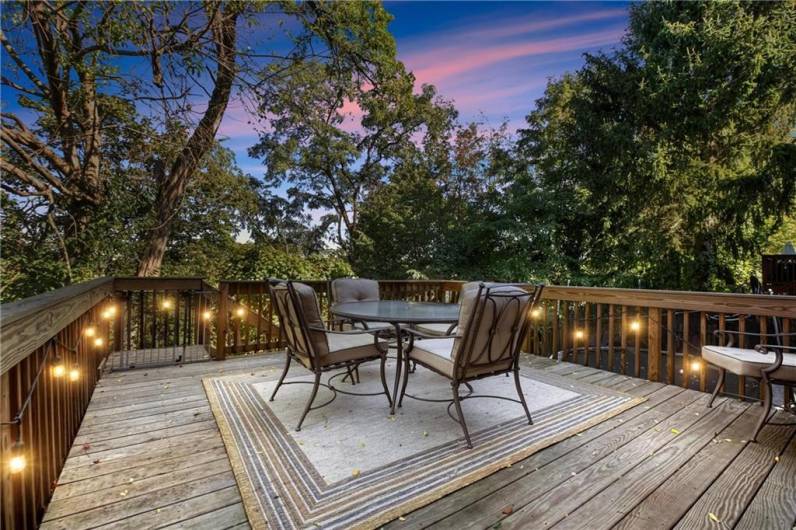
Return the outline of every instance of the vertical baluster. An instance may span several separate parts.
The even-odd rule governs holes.
[[[635,377],[641,377],[641,332],[640,325],[635,328],[633,335],[634,339],[634,373]],[[640,307],[636,307],[635,310],[634,320],[640,324],[642,320],[642,311]]]
[[[683,350],[682,363],[682,372],[683,376],[682,381],[682,386],[687,389],[690,385],[690,376],[691,378],[690,367],[691,363],[690,358],[690,312],[684,310],[683,315],[683,342],[682,346]]]
[[[705,363],[701,361],[701,347],[708,344],[708,339],[707,335],[708,331],[707,313],[703,312],[699,312],[700,324],[700,343],[699,345],[700,349],[699,356],[700,354],[699,371],[699,390],[703,392],[706,390],[706,372]]]
[[[559,326],[560,312],[559,314],[560,302],[558,301],[551,302],[552,316],[552,328],[551,332],[552,346],[552,354],[556,357],[559,350],[560,345],[559,336]]]
[[[258,282],[256,290],[257,306],[257,312],[258,316],[257,321],[257,327],[256,348],[257,352],[262,350],[261,343],[263,312],[263,282]]]
[[[152,341],[151,348],[157,348],[157,312],[157,291],[153,289],[152,294]]]
[[[221,282],[219,286],[218,304],[216,332],[216,356],[218,360],[224,360],[226,356],[227,329],[229,312],[227,304],[229,288],[229,284],[225,282]]]
[[[759,343],[765,345],[768,341],[766,336],[764,335],[768,333],[768,322],[767,317],[763,316],[759,316],[759,332],[760,334],[759,339]],[[765,395],[767,391],[766,387],[762,385],[759,385],[759,396],[761,400],[765,399]]]
[[[596,320],[595,331],[595,367],[602,368],[602,304],[598,303],[596,306],[596,312],[595,316]]]
[[[675,314],[674,310],[670,309],[667,312],[667,342],[666,353],[667,375],[667,384],[671,385],[675,384],[675,361],[676,357],[675,350]]]
[[[615,371],[614,349],[615,331],[615,307],[613,304],[609,304],[608,309],[608,320],[607,355],[608,371]]]
[[[789,336],[790,330],[790,318],[782,318],[782,333],[784,334],[782,342],[782,345],[787,347],[790,346],[791,341]],[[784,384],[784,397],[783,406],[787,411],[791,404],[792,392],[793,384]]]
[[[563,308],[562,315],[562,352],[563,350],[562,359],[567,359],[571,354],[570,344],[572,344],[572,340],[569,323],[570,317],[569,301],[563,301],[562,304]]]
[[[627,368],[627,364],[628,326],[628,306],[623,305],[619,307],[621,311],[620,346],[620,370],[623,375],[626,374]]]
[[[746,323],[747,315],[739,315],[738,329],[739,333],[737,343],[739,348],[746,348]],[[738,376],[738,394],[740,399],[745,399],[746,395],[746,383],[745,376]]]
[[[647,313],[647,326],[648,330],[647,337],[647,348],[648,352],[647,359],[647,379],[656,382],[660,380],[661,348],[661,337],[660,333],[661,323],[661,312],[660,308],[649,307]]]
[[[587,301],[583,306],[583,366],[589,366],[590,364],[589,356],[591,355],[591,346],[590,348],[591,340],[591,305]]]

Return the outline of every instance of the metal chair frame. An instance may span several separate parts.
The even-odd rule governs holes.
[[[392,405],[392,399],[389,393],[385,375],[385,368],[387,356],[387,348],[382,350],[378,334],[368,330],[337,331],[308,325],[305,318],[301,300],[296,292],[293,281],[269,280],[269,292],[272,302],[276,306],[282,337],[287,341],[285,366],[269,400],[273,402],[279,389],[284,384],[313,384],[310,396],[295,431],[300,431],[304,420],[309,412],[323,407],[331,403],[336,397],[337,393],[360,396],[386,395],[390,406]],[[310,338],[310,331],[320,331],[326,334],[357,335],[368,334],[374,337],[374,345],[380,354],[369,357],[326,365],[321,363]],[[380,375],[384,392],[372,393],[354,393],[341,390],[332,384],[333,379],[339,376],[349,376],[361,363],[380,359]],[[296,316],[301,337],[307,349],[306,356],[299,355],[299,342],[293,327],[285,324],[289,314],[283,315],[283,309],[275,291],[275,286],[282,283],[286,285],[289,300]],[[309,370],[315,374],[314,381],[284,382],[293,358],[304,367],[301,357],[309,358]],[[320,385],[333,391],[333,397],[317,407],[313,405]],[[329,372],[343,368],[347,371],[330,376],[326,383],[321,383],[321,377],[323,373]]]
[[[421,360],[411,359],[430,370],[451,380],[452,400],[433,400],[416,397],[406,393],[409,375],[409,354],[414,345],[414,337],[438,339],[442,337],[428,335],[412,329],[407,330],[410,334],[410,344],[403,360],[406,368],[398,405],[400,405],[405,395],[416,400],[434,402],[449,402],[448,415],[461,426],[467,447],[473,448],[471,437],[462,411],[461,402],[467,399],[484,398],[499,399],[521,404],[530,425],[534,423],[522,390],[519,371],[519,354],[530,323],[530,313],[540,300],[543,288],[541,284],[535,286],[532,293],[508,293],[494,290],[503,287],[526,287],[521,284],[501,284],[487,287],[482,283],[478,289],[475,306],[466,327],[464,336],[458,335],[450,335],[444,338],[462,339],[459,349],[453,356],[456,361],[453,372],[453,377],[434,368]],[[519,399],[515,399],[492,395],[475,395],[469,383],[475,380],[503,374],[507,376],[513,372],[515,386]],[[498,323],[508,309],[515,301],[518,305],[516,317],[512,325],[511,337],[501,351],[492,351],[494,331]],[[492,323],[489,328],[491,336],[480,353],[473,355],[478,331],[480,330],[487,304],[491,303],[496,310],[498,298],[510,298],[509,302],[499,311],[493,311]],[[503,358],[512,360],[507,368],[498,369],[472,376],[466,376],[470,368],[482,366],[486,367]],[[471,391],[463,396],[459,394],[460,385],[464,385]],[[487,353],[487,362],[473,363],[473,358],[480,358]],[[451,406],[456,408],[456,417],[450,412]],[[509,356],[503,357],[510,347],[512,350]],[[527,298],[523,304],[522,298]]]
[[[755,443],[760,432],[766,424],[779,425],[796,425],[796,422],[776,423],[770,421],[773,416],[771,412],[773,397],[773,385],[794,383],[792,381],[776,379],[773,375],[783,364],[785,350],[796,352],[796,347],[778,345],[758,344],[752,348],[762,354],[775,354],[774,362],[761,370],[761,374],[759,378],[761,388],[766,388],[762,403],[763,410],[756,424],[751,441]],[[796,333],[776,333],[766,334],[730,331],[726,330],[715,330],[714,335],[718,337],[727,336],[725,347],[733,348],[733,336],[752,336],[778,339],[787,336],[796,336]],[[711,396],[708,407],[712,406],[718,394],[724,387],[726,375],[726,369],[707,362],[708,365],[718,370],[719,376]],[[796,400],[796,391],[793,396]]]

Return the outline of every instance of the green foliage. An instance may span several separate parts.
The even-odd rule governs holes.
[[[611,55],[588,56],[584,68],[551,84],[528,118],[528,128],[521,132],[517,159],[526,169],[514,188],[514,208],[526,226],[538,219],[542,228],[528,244],[551,251],[545,265],[555,279],[583,279],[591,283],[646,287],[727,290],[744,283],[768,235],[793,208],[796,195],[796,146],[791,132],[795,119],[796,22],[793,3],[701,2],[697,3],[647,2],[631,7],[631,23],[624,47]]]

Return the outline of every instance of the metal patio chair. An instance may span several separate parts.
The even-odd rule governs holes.
[[[453,400],[434,400],[414,397],[420,401],[449,402],[448,413],[462,428],[468,448],[472,448],[472,442],[461,407],[461,401],[474,398],[497,398],[521,404],[531,425],[533,421],[522,391],[519,372],[519,357],[522,343],[529,326],[530,312],[540,300],[543,286],[537,284],[531,294],[518,285],[506,284],[480,284],[477,289],[464,290],[460,302],[459,332],[455,335],[441,338],[424,334],[417,330],[410,330],[410,347],[404,359],[406,369],[399,401],[399,406],[405,394],[409,377],[408,365],[411,360],[450,380]],[[469,382],[487,377],[513,373],[518,400],[499,396],[482,396],[473,394]],[[463,384],[469,389],[469,394],[460,395],[459,389]],[[456,410],[456,417],[449,411],[452,405]]]
[[[309,412],[327,405],[333,401],[338,393],[360,396],[386,395],[390,407],[392,403],[385,376],[385,367],[387,356],[387,343],[376,333],[363,329],[340,331],[329,329],[324,325],[316,294],[313,288],[305,284],[296,282],[272,280],[269,284],[270,297],[277,313],[282,334],[287,343],[285,367],[269,400],[274,400],[278,390],[284,384],[311,383],[309,382],[283,382],[293,359],[315,374],[312,390],[304,411],[295,429],[300,432],[303,421]],[[349,374],[363,362],[380,360],[380,375],[384,392],[374,393],[354,393],[341,390],[332,385],[333,378]],[[320,405],[312,406],[320,386],[328,387],[333,393],[332,398]],[[321,383],[321,374],[338,369],[344,370],[330,377],[325,384]]]
[[[719,377],[707,407],[712,407],[714,400],[723,388],[727,371],[738,375],[759,379],[761,389],[766,388],[763,400],[763,409],[757,423],[751,439],[754,443],[765,424],[770,423],[773,391],[772,385],[796,383],[796,348],[774,344],[758,344],[752,349],[733,347],[733,336],[756,336],[767,341],[780,340],[786,337],[795,337],[796,333],[775,333],[769,334],[745,333],[723,330],[716,330],[715,335],[721,338],[726,337],[726,344],[722,346],[707,345],[702,347],[702,359],[710,365],[719,370]],[[791,425],[791,422],[779,425]]]

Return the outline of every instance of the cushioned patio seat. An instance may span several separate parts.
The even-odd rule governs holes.
[[[702,356],[704,360],[714,365],[727,370],[734,374],[759,378],[761,374],[761,370],[771,365],[775,359],[774,353],[763,354],[755,350],[730,347],[714,346],[702,346]],[[796,354],[785,353],[783,357],[783,365],[770,376],[775,379],[796,380]]]

